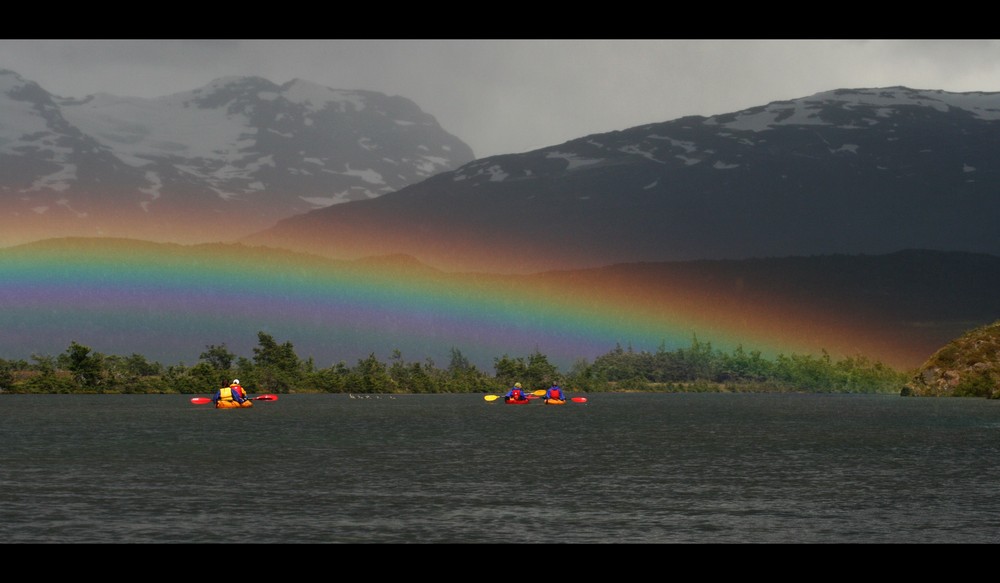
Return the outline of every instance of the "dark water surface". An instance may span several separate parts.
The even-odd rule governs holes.
[[[474,395],[404,395],[354,400],[345,395],[284,395],[246,410],[218,410],[189,403],[190,396],[6,395],[0,399],[0,543],[213,543],[230,540],[253,543],[483,543],[560,541],[570,543],[1000,543],[1000,400],[856,395],[592,394],[586,404],[510,406]]]

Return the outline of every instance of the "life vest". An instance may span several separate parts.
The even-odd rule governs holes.
[[[220,401],[234,401],[233,392],[233,387],[224,387],[220,389]]]
[[[234,385],[230,385],[229,389],[232,391],[233,390],[238,390],[241,397],[245,399],[247,398],[246,390],[240,385],[236,384],[232,384]]]
[[[524,400],[525,398],[524,394],[522,390],[523,389],[515,388],[512,392],[510,397],[514,400]]]

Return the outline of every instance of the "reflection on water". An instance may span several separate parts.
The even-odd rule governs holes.
[[[350,400],[347,395],[282,395],[278,401],[257,403],[253,409],[221,410],[191,404],[185,396],[0,396],[0,489],[0,540],[9,543],[210,543],[233,539],[262,543],[495,543],[504,541],[586,543],[804,543],[997,542],[1000,534],[1000,496],[997,492],[1000,402],[977,399],[926,399],[865,395],[591,394],[588,402],[556,407],[537,404],[516,407],[483,400],[482,395],[402,395]]]

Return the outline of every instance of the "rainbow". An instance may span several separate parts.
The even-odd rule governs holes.
[[[582,359],[591,360],[619,347],[641,351],[671,350],[688,347],[695,338],[725,352],[739,346],[768,355],[829,353],[835,356],[859,353],[894,366],[915,367],[928,355],[877,334],[777,298],[771,306],[726,301],[706,291],[678,284],[641,285],[597,271],[590,275],[549,273],[521,276],[448,273],[402,258],[345,261],[240,244],[183,245],[118,239],[54,239],[0,250],[0,358],[13,359],[60,355],[75,341],[105,355],[139,355],[166,365],[196,363],[207,347],[225,345],[234,355],[251,358],[261,331],[281,343],[290,342],[298,355],[321,369],[342,362],[351,365],[373,354],[381,361],[432,362],[446,368],[455,349],[483,371],[492,373],[494,360],[503,356],[526,357],[538,351],[565,372]]]

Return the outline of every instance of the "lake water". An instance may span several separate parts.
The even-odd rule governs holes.
[[[996,543],[1000,535],[1000,401],[970,398],[907,398],[883,395],[692,394],[589,394],[587,403],[510,405],[484,401],[483,395],[400,395],[354,400],[345,395],[285,395],[250,409],[216,410],[179,395],[5,395],[0,398],[0,543],[440,543]]]

